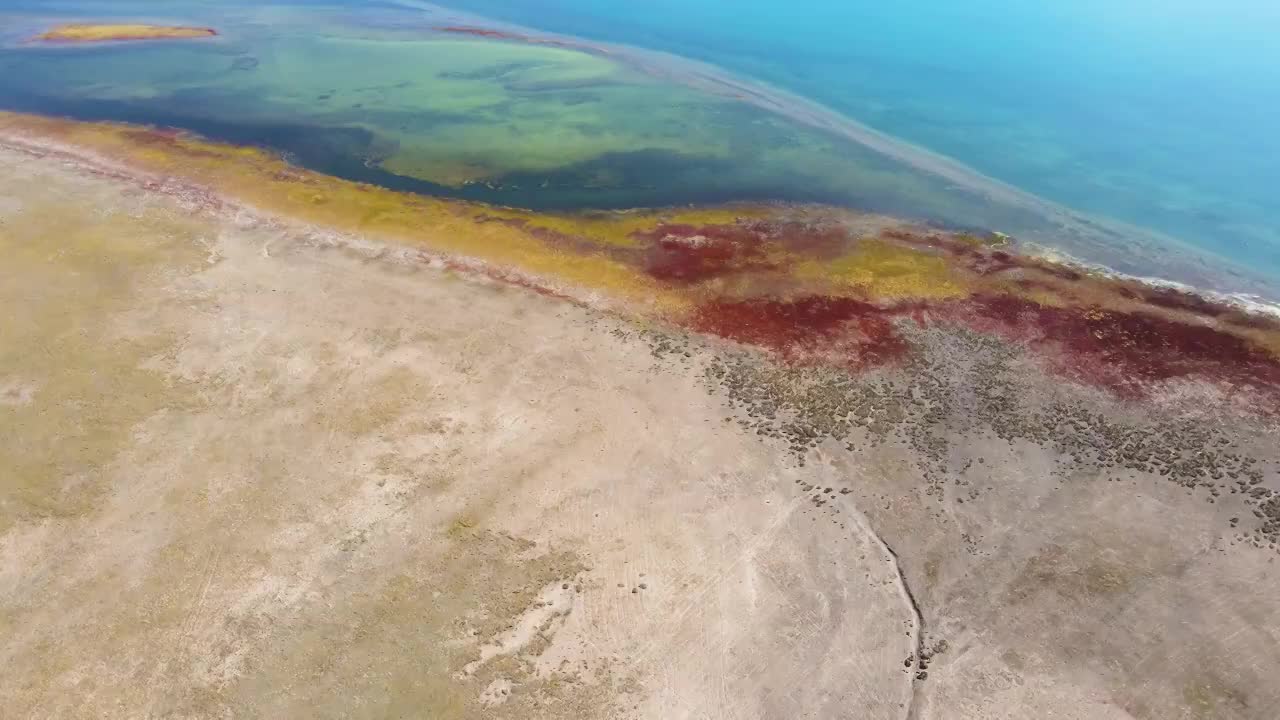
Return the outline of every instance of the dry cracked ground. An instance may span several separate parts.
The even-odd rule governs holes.
[[[906,366],[856,376],[775,366],[750,352],[628,321],[521,289],[448,273],[395,251],[244,217],[215,217],[74,168],[0,151],[0,716],[16,718],[1256,718],[1280,717],[1280,576],[1266,520],[1276,510],[1276,424],[1237,415],[1187,385],[1136,408],[1045,376],[1016,349],[967,333],[917,329],[921,356]]]

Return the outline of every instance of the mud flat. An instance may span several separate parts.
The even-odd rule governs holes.
[[[777,718],[1272,718],[1280,704],[1280,578],[1275,561],[1280,530],[1272,330],[1267,318],[1021,257],[986,240],[920,235],[884,218],[846,216],[837,233],[805,208],[702,209],[570,218],[386,196],[281,168],[257,151],[221,149],[178,137],[57,126],[39,136],[9,124],[0,160],[0,406],[0,538],[0,703],[16,716],[694,718],[716,715]],[[364,202],[363,225],[341,224]]]

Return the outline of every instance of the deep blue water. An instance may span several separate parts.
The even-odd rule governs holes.
[[[602,0],[445,0],[444,5],[545,30],[661,50],[705,61],[807,96],[877,129],[958,160],[986,174],[1075,209],[1158,230],[1280,279],[1280,6],[1273,0],[966,0],[647,0],[641,4]]]

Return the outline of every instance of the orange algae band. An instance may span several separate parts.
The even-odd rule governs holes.
[[[217,36],[218,32],[212,28],[180,26],[164,26],[140,24],[68,24],[55,27],[36,37],[37,41],[64,43],[82,43],[174,39],[191,39]]]

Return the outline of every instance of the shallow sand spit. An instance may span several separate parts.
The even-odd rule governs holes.
[[[1138,383],[1089,382],[1106,357],[1080,356],[1001,322],[942,322],[943,311],[847,316],[790,338],[769,323],[796,310],[793,277],[878,307],[900,297],[941,302],[969,296],[971,255],[933,283],[936,263],[911,256],[894,276],[904,239],[818,275],[768,247],[734,235],[728,273],[699,275],[724,257],[716,233],[607,227],[486,208],[416,205],[422,236],[400,236],[391,204],[363,228],[289,212],[290,196],[340,220],[345,197],[314,177],[277,197],[269,184],[256,207],[220,187],[226,176],[156,172],[175,157],[170,144],[90,146],[7,135],[0,159],[0,377],[0,651],[0,704],[16,717],[1006,718],[1274,718],[1280,705],[1277,440],[1266,374],[1223,378],[1197,368]],[[1041,303],[1010,316],[1031,326],[1067,291],[1101,302],[1143,302],[1144,288],[1021,268],[1012,279],[1042,279]],[[1170,295],[1160,318],[1220,330],[1267,351],[1265,322]],[[709,302],[784,302],[736,329],[696,324]],[[638,258],[581,250],[567,236],[639,248]],[[747,211],[699,225],[755,228]],[[471,260],[447,233],[480,241]],[[867,234],[892,221],[855,218]],[[1000,248],[974,247],[985,264]]]
[[[78,44],[106,42],[186,39],[213,37],[218,35],[217,31],[211,28],[180,26],[169,26],[142,24],[64,24],[55,27],[35,37],[35,41],[54,43],[74,43]]]

